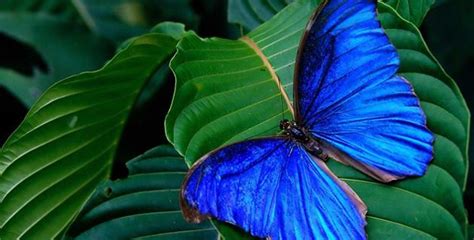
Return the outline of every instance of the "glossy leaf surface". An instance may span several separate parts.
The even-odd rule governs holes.
[[[51,87],[33,106],[23,122],[7,141],[0,152],[0,238],[5,239],[27,238],[42,239],[50,239],[61,236],[62,232],[68,225],[100,182],[109,176],[110,169],[123,127],[134,103],[142,87],[160,65],[167,60],[174,51],[177,39],[161,33],[150,33],[134,39],[100,70],[76,75],[61,81]]]
[[[190,165],[202,155],[222,145],[262,135],[272,135],[278,133],[278,121],[289,115],[292,92],[294,61],[300,37],[307,19],[314,9],[316,2],[301,0],[292,4],[240,40],[202,39],[194,35],[187,36],[178,44],[178,51],[171,64],[177,79],[175,96],[166,124],[167,136]],[[465,185],[467,165],[467,146],[470,114],[456,84],[445,72],[429,51],[415,25],[406,21],[389,5],[379,3],[379,17],[391,41],[397,48],[401,61],[400,73],[412,83],[427,115],[429,128],[436,134],[435,159],[425,176],[387,185],[377,183],[352,169],[332,162],[331,166],[335,173],[352,186],[369,207],[367,231],[370,237],[376,239],[399,239],[408,236],[418,239],[429,239],[440,238],[461,239],[465,237],[466,218],[461,195]],[[274,80],[281,79],[281,86]]]

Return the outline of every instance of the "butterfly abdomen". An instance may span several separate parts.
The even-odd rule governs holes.
[[[311,139],[312,140],[305,144],[304,145],[304,146],[308,152],[324,161],[328,160],[328,154],[323,151],[321,147],[321,145],[318,141]]]

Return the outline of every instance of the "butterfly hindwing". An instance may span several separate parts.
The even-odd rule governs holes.
[[[270,237],[274,239],[366,239],[364,228],[365,222],[364,215],[366,211],[365,206],[353,191],[345,184],[332,175],[322,161],[313,159],[301,146],[287,138],[277,137],[252,140],[233,144],[217,150],[202,158],[192,169],[183,184],[181,199],[185,217],[191,220],[198,220],[200,215],[212,216],[218,219],[238,226],[258,237]]]
[[[402,78],[396,75],[399,65],[399,59],[396,49],[390,42],[376,17],[376,0],[333,0],[325,3],[325,7],[320,9],[311,20],[300,46],[295,75],[295,89],[296,119],[298,123],[309,129],[313,136],[321,140],[328,146],[324,149],[333,157],[351,165],[381,181],[389,181],[413,175],[423,175],[432,156],[432,146],[433,136],[426,126],[426,119],[424,114],[410,84]]]

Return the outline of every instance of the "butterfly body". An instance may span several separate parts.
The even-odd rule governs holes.
[[[280,128],[283,132],[283,136],[287,136],[303,146],[308,152],[322,160],[326,161],[328,159],[328,155],[322,150],[320,142],[312,137],[310,133],[303,127],[299,125],[296,121],[292,121],[285,119],[280,122]]]

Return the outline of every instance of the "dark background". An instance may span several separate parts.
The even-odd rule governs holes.
[[[457,82],[470,108],[474,110],[474,89],[473,85],[474,67],[474,0],[438,0],[429,13],[420,29],[429,47],[445,69]],[[126,171],[121,163],[159,144],[166,143],[163,130],[163,120],[171,101],[173,89],[173,80],[170,76],[154,97],[135,109],[126,127],[118,154],[118,163],[114,173],[114,177],[121,177],[126,175]],[[239,28],[227,24],[226,13],[226,1],[218,0],[192,0],[188,10],[193,11],[192,21],[189,25],[201,36],[216,36],[234,38],[239,35]],[[38,69],[44,72],[48,72],[48,67],[42,58],[34,49],[3,34],[0,34],[0,68],[10,68],[26,76],[31,76],[33,69]],[[0,143],[3,143],[6,139],[19,124],[25,115],[27,110],[18,100],[7,92],[4,88],[0,86]],[[470,171],[468,185],[465,195],[465,203],[469,212],[470,222],[474,222],[474,171]],[[164,20],[179,20],[181,18],[167,12]],[[474,148],[470,147],[470,155],[474,156]],[[149,15],[163,15],[160,11]],[[109,51],[111,57],[114,51]]]

